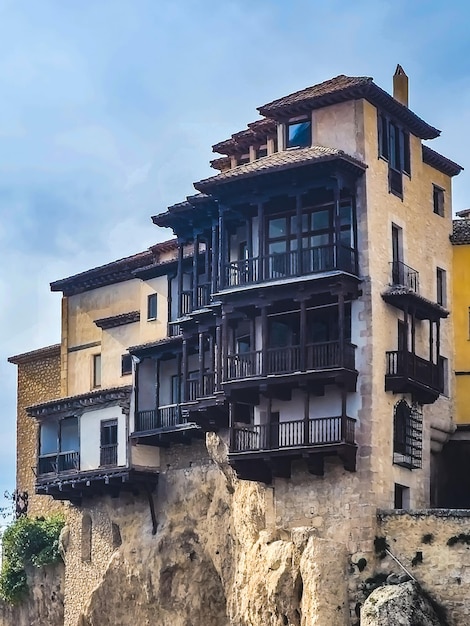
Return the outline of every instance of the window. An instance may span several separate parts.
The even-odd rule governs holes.
[[[302,148],[311,146],[311,121],[307,120],[302,121],[288,122],[286,132],[286,148],[291,148],[298,147]]]
[[[258,159],[267,156],[267,145],[262,145],[264,146],[260,146],[256,151],[256,158]]]
[[[93,370],[92,377],[92,383],[94,388],[101,387],[101,354],[96,354],[92,356],[92,366]]]
[[[399,484],[395,484],[394,493],[394,509],[407,509],[410,505],[410,501],[409,488],[405,486]]]
[[[396,285],[404,285],[405,283],[403,261],[403,233],[402,229],[394,224],[392,224],[392,283]]]
[[[132,356],[129,354],[124,354],[121,358],[121,374],[122,376],[131,374],[132,372]]]
[[[238,166],[246,164],[250,162],[250,158],[249,154],[243,154],[245,155],[241,155],[237,160],[237,164]]]
[[[147,301],[147,320],[155,320],[157,316],[157,295],[158,294],[154,293],[148,296]]]
[[[436,268],[436,284],[437,290],[436,288],[437,303],[442,306],[446,305],[446,271],[440,268]]]
[[[436,185],[433,185],[433,212],[438,215],[444,217],[444,190]]]
[[[113,466],[117,465],[118,425],[117,419],[102,421],[101,424],[101,432],[100,455],[100,466]]]
[[[395,405],[394,416],[393,459],[394,464],[400,465],[409,469],[421,468],[422,464],[422,414],[417,405],[408,405],[407,401],[403,399]]]
[[[378,119],[378,142],[379,156],[385,159],[389,162],[389,191],[402,198],[403,190],[402,172],[411,176],[410,140],[409,133],[405,131],[383,114],[379,114]]]

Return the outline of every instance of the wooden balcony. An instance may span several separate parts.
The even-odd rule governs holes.
[[[333,383],[346,372],[350,372],[350,376],[346,376],[349,388],[354,387],[357,375],[355,368],[355,345],[345,342],[332,341],[328,342],[266,349],[228,355],[226,378],[224,382],[225,389],[255,386],[261,382],[272,383],[288,383],[292,385],[292,376],[296,376],[302,379],[310,379],[327,384],[327,382]]]
[[[290,478],[291,462],[305,457],[310,473],[323,475],[323,462],[325,457],[336,455],[342,459],[345,469],[355,471],[356,448],[355,441],[355,420],[345,416],[339,417],[311,418],[307,420],[300,420],[260,425],[236,425],[231,430],[231,437],[229,459],[241,478],[270,482],[273,476]]]
[[[413,400],[421,404],[430,404],[434,402],[444,390],[444,372],[443,361],[442,357],[437,365],[410,352],[406,351],[390,351],[386,353],[387,362],[387,366],[385,378],[385,390],[395,393],[409,393],[413,395]]]
[[[204,372],[202,378],[202,386],[199,378],[191,378],[187,380],[187,402],[195,402],[201,399],[213,396],[215,392],[215,373],[211,372]]]
[[[70,451],[66,452],[61,452],[44,455],[40,455],[38,459],[37,474],[38,477],[53,474],[57,475],[63,473],[78,472],[80,469],[80,455],[78,451]]]
[[[273,254],[232,261],[225,265],[225,274],[222,278],[221,289],[229,288],[291,278],[293,277],[335,271],[343,271],[354,275],[358,274],[357,251],[342,244],[332,244],[328,245],[309,248],[282,253]]]
[[[211,292],[211,283],[205,282],[198,284],[195,294],[192,289],[190,290],[182,290],[181,295],[180,305],[181,311],[181,316],[189,315],[192,311],[203,308],[210,304]]]
[[[134,439],[143,439],[142,443],[149,445],[164,446],[170,443],[186,442],[194,435],[189,432],[200,429],[195,423],[188,421],[186,417],[183,413],[181,404],[170,404],[172,405],[161,406],[156,409],[137,411],[135,415],[135,429],[131,436]]]
[[[382,293],[382,298],[389,304],[405,312],[413,315],[418,319],[425,320],[427,319],[435,321],[448,316],[448,311],[436,302],[423,297],[420,293],[420,281],[419,272],[400,261],[394,261],[390,263],[390,285],[387,290]]]

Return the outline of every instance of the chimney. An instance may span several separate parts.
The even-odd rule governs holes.
[[[402,67],[398,63],[395,73],[393,77],[393,97],[399,102],[407,107],[408,107],[408,77]]]

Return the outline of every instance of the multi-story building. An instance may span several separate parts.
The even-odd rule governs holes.
[[[274,477],[290,477],[293,463],[303,459],[310,473],[324,475],[325,459],[336,460],[360,482],[366,474],[380,506],[423,505],[430,502],[431,451],[438,451],[453,428],[448,376],[452,368],[452,322],[448,317],[447,286],[452,265],[451,232],[451,179],[462,168],[421,143],[440,134],[408,108],[408,79],[399,66],[395,75],[393,98],[367,78],[341,76],[259,107],[263,118],[213,148],[224,155],[211,163],[221,173],[194,184],[199,193],[152,219],[156,225],[172,228],[180,244],[178,268],[170,294],[174,339],[152,347],[134,347],[131,351],[141,359],[138,371],[138,394],[145,395],[150,387],[162,390],[163,397],[150,398],[157,414],[167,410],[168,400],[180,417],[206,429],[229,429],[229,459],[240,477],[271,482]],[[182,245],[194,246],[192,264],[182,256]],[[138,404],[138,415],[146,415],[151,406]]]
[[[39,423],[37,451],[35,487],[36,492],[82,505],[91,496],[141,490],[150,494],[162,472],[178,471],[176,444],[191,444],[214,431],[227,450],[220,465],[228,461],[238,478],[272,485],[263,492],[268,517],[281,527],[313,526],[346,546],[349,554],[370,553],[377,528],[377,509],[429,507],[444,501],[438,478],[442,448],[453,432],[453,321],[449,315],[452,279],[452,179],[462,167],[422,143],[441,133],[408,108],[408,78],[398,65],[392,97],[369,78],[340,76],[259,107],[261,118],[212,148],[222,155],[211,162],[218,174],[195,183],[197,193],[152,219],[157,226],[171,228],[176,238],[138,254],[51,284],[53,290],[63,292],[59,397],[42,397],[25,411]],[[91,525],[83,521],[71,526],[76,546],[80,532],[86,556],[77,570],[88,576]],[[149,496],[154,533],[157,529],[153,498]],[[98,581],[104,566],[99,564],[90,583]],[[99,507],[94,512],[99,528],[104,512]],[[67,554],[67,561],[78,567],[76,554]],[[11,359],[21,365],[26,354]],[[68,598],[74,595],[70,576]]]
[[[35,446],[19,463],[19,476],[34,467],[36,493],[50,495],[59,500],[67,500],[77,503],[96,492],[118,494],[121,489],[134,488],[137,481],[153,489],[158,475],[159,460],[158,449],[137,441],[130,442],[129,435],[134,429],[134,414],[132,396],[132,357],[127,350],[130,344],[167,337],[167,282],[165,274],[175,265],[176,243],[172,241],[158,244],[146,251],[53,283],[50,289],[63,293],[61,344],[45,351],[12,357],[11,361],[19,365],[21,373],[34,357],[41,360],[41,368],[46,357],[61,362],[42,384],[57,381],[48,398],[28,395],[29,407],[20,407],[19,425],[35,432]],[[149,266],[161,268],[162,275],[144,282],[135,276]],[[31,441],[24,431],[18,441]],[[29,480],[22,479],[21,490],[27,489]],[[35,417],[39,428],[34,429],[34,421]],[[20,379],[20,389],[25,386]]]

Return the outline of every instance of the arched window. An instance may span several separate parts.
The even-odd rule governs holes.
[[[82,562],[91,562],[92,540],[92,521],[91,517],[88,513],[84,513],[82,519],[82,524],[81,547],[81,556]]]
[[[394,428],[393,449],[394,455],[393,462],[410,469],[421,468],[422,464],[422,415],[418,405],[410,405],[403,399],[396,403],[394,410]]]

